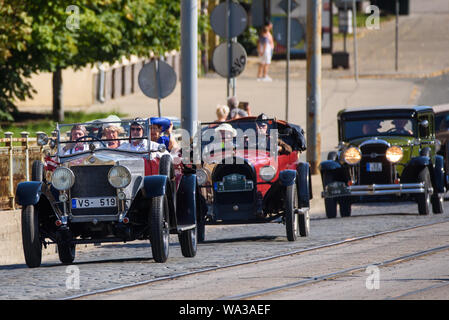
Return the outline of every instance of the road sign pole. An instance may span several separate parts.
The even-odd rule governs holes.
[[[321,160],[321,136],[320,127],[321,105],[321,24],[322,0],[308,0],[307,3],[307,87],[307,142],[307,160],[310,165],[312,174],[318,174],[318,166]]]
[[[399,0],[396,0],[395,8],[396,14],[396,18],[395,37],[395,70],[398,71],[398,62],[399,56],[398,52],[399,48],[398,49],[399,39]]]
[[[197,45],[198,23],[198,4],[197,0],[181,0],[181,56],[182,76],[181,85],[181,127],[189,132],[192,137],[196,130],[195,123],[198,119],[198,106],[197,61]]]
[[[155,78],[154,81],[156,86],[157,96],[158,115],[160,118],[161,116],[161,107],[160,103],[161,99],[161,84],[160,80],[159,63],[159,58],[157,58],[156,60],[155,58],[154,69],[154,74]]]
[[[231,75],[232,50],[232,40],[230,36],[231,32],[231,7],[230,0],[226,0],[226,13],[227,19],[225,19],[226,26],[226,30],[227,52],[227,66],[228,70],[227,77],[227,98],[230,97]]]
[[[358,61],[357,53],[358,49],[357,48],[357,17],[356,0],[353,0],[352,2],[353,6],[352,11],[353,9],[353,35],[354,55],[354,69],[355,81],[358,82],[358,66],[357,59]]]

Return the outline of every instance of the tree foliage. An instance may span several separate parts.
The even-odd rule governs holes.
[[[11,120],[11,115],[16,109],[14,104],[16,100],[23,100],[31,95],[33,91],[27,79],[35,72],[52,72],[70,67],[77,69],[98,62],[106,62],[113,63],[123,57],[132,55],[149,56],[151,52],[162,56],[165,52],[180,48],[180,1],[168,0],[0,0],[0,14],[2,21],[0,28],[0,118]]]

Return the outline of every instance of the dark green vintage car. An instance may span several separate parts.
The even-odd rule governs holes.
[[[325,201],[326,216],[333,219],[337,214],[337,203],[340,208],[340,216],[346,217],[351,215],[351,205],[356,202],[389,201],[393,200],[417,202],[420,215],[429,215],[431,210],[435,213],[443,213],[444,208],[443,203],[448,181],[442,156],[436,154],[434,110],[430,107],[422,106],[406,106],[402,107],[381,107],[344,109],[338,113],[338,134],[339,142],[338,151],[333,151],[328,154],[328,160],[321,163],[320,168],[323,186],[323,191],[322,195]]]

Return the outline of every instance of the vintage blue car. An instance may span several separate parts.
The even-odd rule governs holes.
[[[38,141],[42,145],[50,143],[51,153],[47,156],[45,165],[40,161],[34,161],[32,168],[32,181],[23,182],[18,185],[17,192],[18,203],[22,206],[22,227],[23,245],[26,264],[30,267],[37,267],[41,265],[42,246],[51,243],[57,244],[60,261],[67,265],[74,261],[76,244],[115,242],[127,242],[135,240],[150,240],[153,257],[156,262],[166,262],[169,252],[169,233],[178,234],[183,255],[187,257],[194,257],[197,249],[196,200],[196,176],[194,171],[179,164],[175,166],[171,155],[165,150],[165,146],[150,141],[150,119],[135,119],[123,121],[97,121],[79,124],[57,125],[52,139],[42,134]]]

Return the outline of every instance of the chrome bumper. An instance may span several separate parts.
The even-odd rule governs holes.
[[[322,198],[329,198],[347,196],[359,196],[382,195],[391,195],[412,194],[425,193],[424,183],[415,183],[393,184],[382,184],[364,185],[360,185],[346,186],[346,184],[339,182],[341,183],[333,183],[327,186],[322,194]],[[433,194],[433,189],[429,187],[428,191]]]

